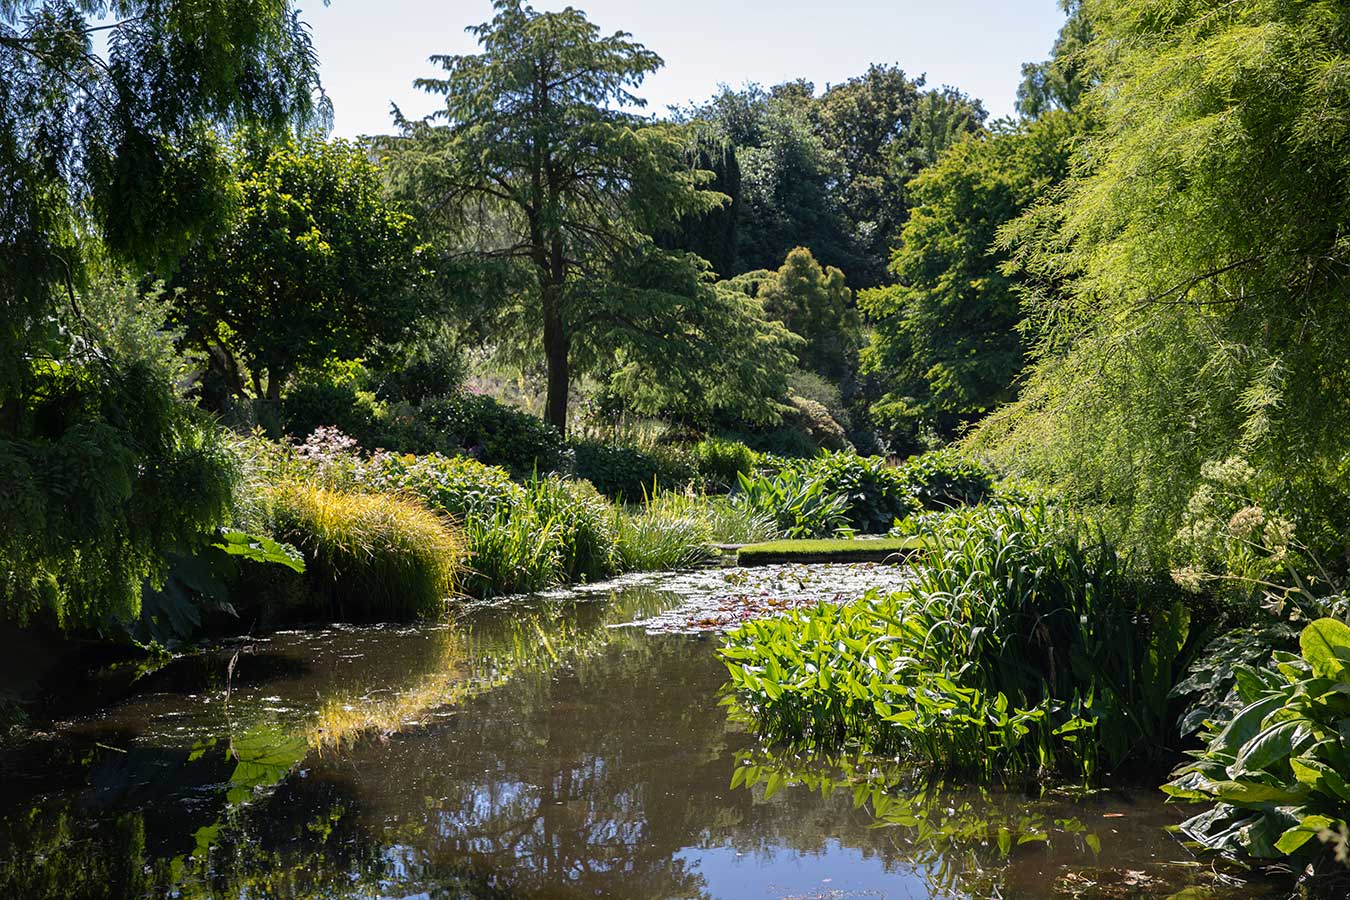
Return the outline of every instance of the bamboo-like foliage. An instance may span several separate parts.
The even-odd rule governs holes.
[[[1239,458],[1263,474],[1263,501],[1299,509],[1298,533],[1318,537],[1342,532],[1347,509],[1350,382],[1350,246],[1345,237],[1350,207],[1350,9],[1343,2],[1088,0],[1082,5],[1097,34],[1084,53],[1096,86],[1085,101],[1099,128],[1079,148],[1075,172],[1058,192],[1001,233],[1020,266],[1041,285],[1030,306],[1037,342],[1034,367],[1018,402],[982,427],[974,440],[1014,467],[1057,485],[1075,502],[1097,506],[1112,516],[1125,540],[1162,560],[1206,464]],[[1344,541],[1328,539],[1320,550],[1340,557]]]

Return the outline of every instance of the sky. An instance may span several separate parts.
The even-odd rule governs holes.
[[[755,81],[767,86],[804,76],[820,89],[864,72],[871,62],[899,64],[911,77],[926,73],[929,86],[949,84],[983,100],[992,117],[1012,115],[1022,62],[1045,59],[1064,17],[1055,0],[755,0],[572,0],[606,33],[622,29],[663,57],[667,65],[648,79],[639,93],[648,100],[648,112],[664,113],[667,107],[708,98],[723,83],[736,86]],[[491,18],[491,0],[332,0],[327,8],[318,0],[301,0],[302,17],[311,25],[325,88],[335,105],[334,135],[346,137],[390,131],[390,102],[396,102],[409,117],[434,111],[435,99],[412,88],[413,79],[438,73],[426,60],[431,54],[472,52],[476,45],[463,28]],[[534,0],[537,9],[561,9],[569,3]]]

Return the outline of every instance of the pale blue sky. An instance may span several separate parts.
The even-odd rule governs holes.
[[[647,80],[642,91],[652,112],[710,96],[721,82],[736,86],[752,81],[769,85],[801,76],[814,81],[818,90],[864,71],[870,63],[897,63],[912,75],[927,73],[929,85],[952,84],[983,100],[993,116],[1011,115],[1022,62],[1045,58],[1064,17],[1054,0],[705,0],[573,0],[603,31],[626,30],[664,58],[667,66]],[[413,89],[413,78],[436,73],[426,60],[434,52],[471,52],[476,45],[463,28],[491,17],[490,0],[335,0],[326,8],[317,0],[301,0],[305,19],[311,24],[325,86],[335,105],[335,135],[352,136],[390,130],[389,101],[397,102],[407,114],[425,114],[435,109],[434,99]],[[536,9],[559,9],[568,3],[535,0]]]

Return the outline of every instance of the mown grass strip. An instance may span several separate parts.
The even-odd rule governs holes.
[[[737,553],[738,565],[751,566],[785,563],[835,563],[900,561],[920,546],[914,537],[889,538],[785,540],[748,545],[740,548]]]

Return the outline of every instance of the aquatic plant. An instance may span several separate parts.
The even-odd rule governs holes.
[[[330,615],[338,619],[393,619],[432,618],[443,615],[447,599],[456,593],[464,562],[465,546],[463,535],[447,519],[413,500],[382,494],[336,491],[304,483],[286,482],[271,488],[268,494],[275,533],[305,553],[309,608],[294,613]]]
[[[1128,576],[1112,548],[1061,513],[1040,505],[1032,508],[977,507],[914,518],[910,532],[914,547],[911,583],[886,597],[873,593],[844,606],[828,603],[775,620],[754,622],[731,634],[721,652],[731,674],[731,686],[767,735],[807,746],[832,747],[852,742],[879,751],[903,753],[936,766],[989,774],[1001,769],[1061,770],[1090,779],[1101,762],[1113,767],[1165,737],[1168,687],[1188,632],[1188,613],[1153,588]]]
[[[561,579],[568,582],[591,581],[614,574],[617,566],[617,554],[614,506],[588,482],[554,476],[536,477],[526,485],[528,512],[541,527],[554,535],[559,546]]]

